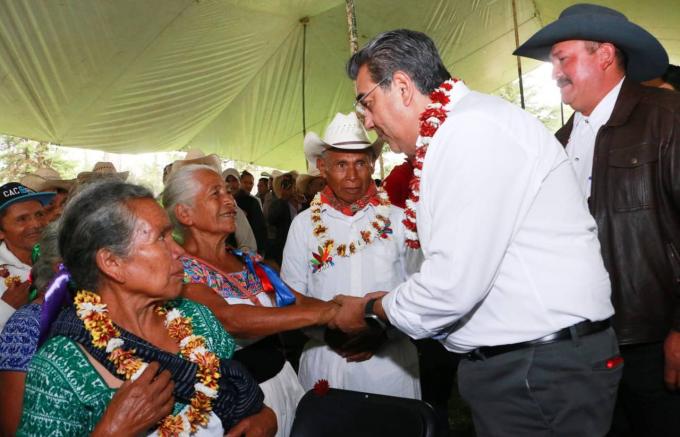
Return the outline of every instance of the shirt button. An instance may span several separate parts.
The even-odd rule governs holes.
[[[576,157],[574,158],[576,162],[580,161],[580,158],[578,157]]]
[[[636,158],[632,158],[631,161],[632,164],[636,164],[638,163],[638,159]]]

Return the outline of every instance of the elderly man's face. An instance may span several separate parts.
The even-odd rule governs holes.
[[[324,176],[327,184],[334,193],[337,198],[348,204],[354,203],[364,196],[370,185],[373,182],[371,176],[373,172],[373,161],[368,150],[351,151],[336,149],[329,149],[324,153],[324,157],[318,159],[317,164],[322,176]]]
[[[552,76],[560,90],[563,103],[568,105],[577,111],[589,116],[603,96],[601,88],[603,81],[603,71],[599,64],[598,54],[597,50],[590,52],[586,47],[586,41],[576,40],[571,40],[558,43],[552,46],[551,59],[553,70]]]
[[[166,213],[154,199],[136,199],[128,202],[128,206],[136,219],[130,254],[122,259],[126,279],[125,284],[129,289],[137,291],[147,296],[162,299],[173,299],[181,294],[184,274],[183,265],[178,258],[185,252],[172,238],[173,228]]]
[[[409,155],[415,154],[415,147],[419,126],[417,119],[412,119],[411,115],[401,99],[400,91],[392,80],[389,89],[385,90],[380,86],[376,87],[376,83],[372,79],[367,66],[363,65],[359,70],[356,81],[356,94],[360,98],[365,109],[364,125],[367,130],[375,130],[377,134],[389,144],[391,149],[397,153],[405,153]]]
[[[40,241],[42,231],[47,222],[46,216],[43,207],[39,201],[33,200],[29,200],[16,203],[11,205],[6,209],[5,213],[0,222],[0,239],[4,240],[8,246],[13,252],[18,251],[30,253],[34,245]]]

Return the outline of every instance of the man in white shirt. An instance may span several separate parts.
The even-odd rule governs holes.
[[[45,192],[37,193],[21,184],[16,182],[10,182],[0,187],[0,244],[0,265],[4,278],[0,278],[0,332],[14,311],[28,302],[28,293],[30,285],[28,278],[32,264],[31,257],[33,247],[40,239],[42,231],[48,221],[44,211],[44,206],[50,203],[55,196],[55,192]]]
[[[668,55],[655,37],[617,11],[598,5],[580,4],[564,9],[557,21],[550,23],[517,49],[516,54],[553,62],[553,75],[561,92],[563,101],[575,110],[574,117],[555,135],[564,145],[574,165],[585,198],[596,221],[605,264],[612,281],[612,299],[616,312],[613,322],[625,363],[610,436],[641,435],[680,435],[680,264],[680,176],[680,93],[645,87],[637,83],[661,76],[668,66]]]
[[[366,128],[376,130],[392,149],[416,156],[414,190],[406,209],[409,247],[421,247],[425,258],[419,271],[394,288],[362,298],[340,296],[335,299],[342,304],[334,324],[349,333],[365,328],[365,317],[384,319],[414,338],[436,337],[449,350],[463,355],[458,371],[459,392],[471,407],[477,436],[546,436],[603,435],[608,431],[621,369],[616,338],[606,319],[613,315],[609,280],[600,255],[594,219],[589,214],[574,173],[563,148],[538,120],[506,101],[469,90],[461,81],[451,79],[431,39],[419,32],[397,30],[378,35],[350,59],[347,66],[350,77],[356,80],[357,110],[364,114]]]
[[[283,279],[300,293],[323,300],[331,300],[340,289],[353,296],[362,296],[371,290],[392,288],[405,279],[403,210],[390,204],[387,194],[375,185],[372,178],[375,159],[381,152],[382,140],[371,144],[363,127],[353,112],[348,115],[338,113],[327,128],[323,139],[311,131],[305,138],[305,149],[312,174],[317,166],[328,185],[312,200],[310,207],[297,215],[291,225],[284,250],[281,274]],[[406,335],[395,330],[385,331],[386,325],[377,326],[369,332],[353,338],[337,332],[314,330],[309,333],[312,338],[306,345],[300,360],[299,379],[305,390],[310,390],[319,379],[326,379],[330,387],[410,398],[420,398],[417,351]]]

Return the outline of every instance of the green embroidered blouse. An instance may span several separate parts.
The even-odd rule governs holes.
[[[80,347],[67,337],[58,336],[50,339],[42,346],[31,361],[27,375],[23,411],[17,436],[82,436],[89,435],[99,421],[116,390],[109,387],[92,365]],[[234,339],[223,329],[221,324],[205,306],[186,299],[178,299],[175,306],[187,316],[191,317],[194,333],[205,337],[208,349],[214,352],[221,358],[231,358],[235,347]],[[176,402],[173,414],[178,413],[185,405]]]

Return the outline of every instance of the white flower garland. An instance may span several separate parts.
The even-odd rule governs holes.
[[[377,194],[379,202],[376,208],[375,220],[371,222],[367,229],[359,230],[359,238],[336,246],[334,240],[328,238],[328,228],[324,223],[321,214],[321,193],[317,193],[310,205],[311,217],[312,224],[314,225],[313,234],[319,242],[319,247],[323,248],[330,247],[331,252],[335,248],[334,254],[343,257],[349,257],[362,250],[379,238],[388,238],[384,233],[385,229],[389,227],[390,223],[389,216],[391,203],[387,194],[381,186],[377,190]]]

